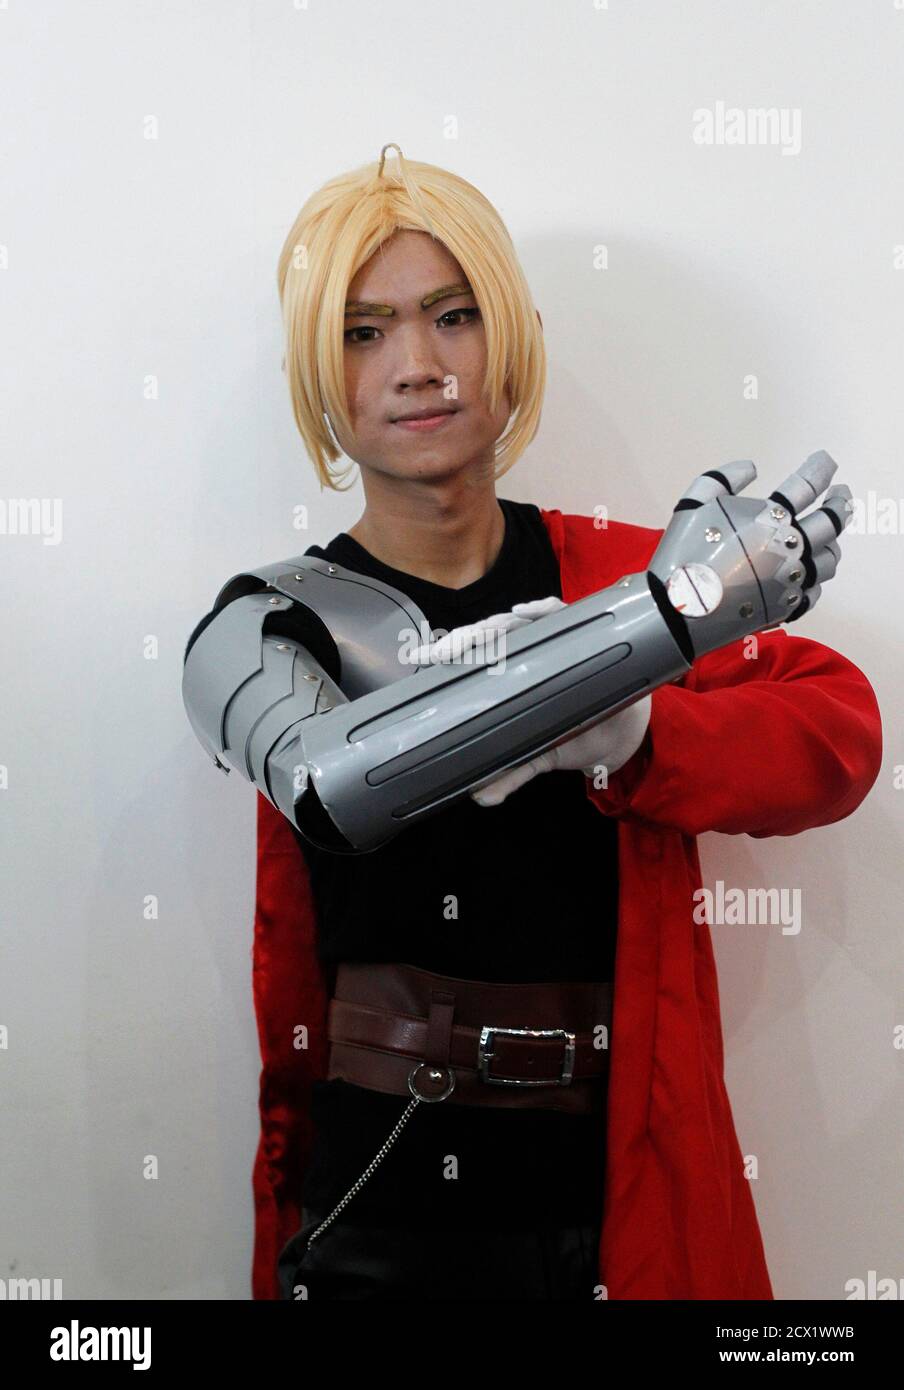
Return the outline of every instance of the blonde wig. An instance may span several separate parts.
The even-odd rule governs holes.
[[[386,145],[378,161],[331,179],[306,201],[286,239],[279,258],[278,283],[285,335],[285,367],[295,420],[323,488],[346,490],[337,483],[354,465],[335,474],[328,466],[342,455],[329,425],[349,439],[353,434],[344,382],[344,311],[348,288],[356,273],[396,230],[424,230],[444,244],[461,266],[473,291],[486,329],[487,363],[482,392],[490,412],[496,410],[507,388],[512,406],[509,421],[495,448],[497,478],[510,469],[533,438],[539,425],[546,378],[546,361],[542,330],[511,238],[496,209],[475,187],[455,174],[434,165],[405,160],[398,145]],[[384,170],[386,151],[392,147],[399,155],[393,172]]]

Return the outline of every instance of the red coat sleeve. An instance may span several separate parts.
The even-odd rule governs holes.
[[[744,657],[744,638],[699,659],[679,684],[664,685],[652,693],[650,725],[640,750],[599,790],[586,778],[587,795],[604,814],[661,825],[694,836],[708,830],[759,837],[794,834],[843,819],[857,808],[878,777],[882,755],[881,719],[876,697],[866,676],[850,660],[818,642],[776,628],[759,633],[756,659]]]
[[[255,1242],[252,1275],[253,1299],[280,1299],[276,1265],[281,1248],[300,1227],[303,1202],[302,1181],[313,1139],[310,1103],[313,1081],[325,1076],[327,1052],[326,1021],[332,979],[319,962],[316,947],[316,913],[307,862],[293,836],[289,821],[258,791],[256,895],[253,952],[253,993],[262,1062],[259,1091],[260,1135],[252,1179],[255,1213]],[[299,1025],[305,1025],[307,1038],[299,1034]]]

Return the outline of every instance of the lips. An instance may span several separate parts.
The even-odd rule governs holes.
[[[401,416],[394,418],[393,423],[402,423],[435,418],[437,416],[456,413],[458,407],[437,406],[433,407],[427,407],[420,410],[409,412]]]
[[[429,409],[424,411],[411,413],[407,416],[397,418],[392,424],[408,432],[429,432],[443,428],[454,418],[458,410],[449,410]]]

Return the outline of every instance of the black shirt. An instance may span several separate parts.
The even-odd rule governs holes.
[[[541,773],[495,807],[479,807],[469,796],[409,828],[375,851],[357,856],[330,854],[293,832],[308,865],[316,908],[318,953],[323,963],[376,960],[402,962],[441,974],[487,981],[613,980],[618,899],[616,826],[588,800],[582,771]],[[440,1103],[419,1105],[386,1155],[338,1219],[351,1224],[515,1226],[598,1220],[602,1212],[606,1112],[590,1115]],[[562,595],[558,563],[537,506],[498,499],[507,524],[502,549],[486,575],[456,591],[385,566],[346,533],[305,551],[397,587],[419,605],[433,629],[451,630],[534,599]],[[339,1081],[315,1082],[311,1105],[316,1138],[303,1184],[303,1205],[327,1216],[376,1154],[409,1101]]]

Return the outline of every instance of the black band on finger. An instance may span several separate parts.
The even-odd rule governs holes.
[[[823,506],[820,510],[824,511],[829,517],[832,522],[835,532],[836,539],[840,535],[844,528],[844,522],[840,520],[830,508]]]
[[[818,582],[818,578],[813,557],[812,546],[806,533],[795,522],[795,530],[802,536],[803,550],[800,559],[804,568],[804,579],[803,588],[810,588]],[[794,616],[800,616],[796,612]]]
[[[770,495],[770,500],[775,502],[782,506],[793,516],[795,515],[795,509],[785,495],[778,490],[774,490]]]
[[[802,617],[807,611],[810,605],[809,596],[805,593],[801,601],[790,615],[783,620],[788,624]]]

